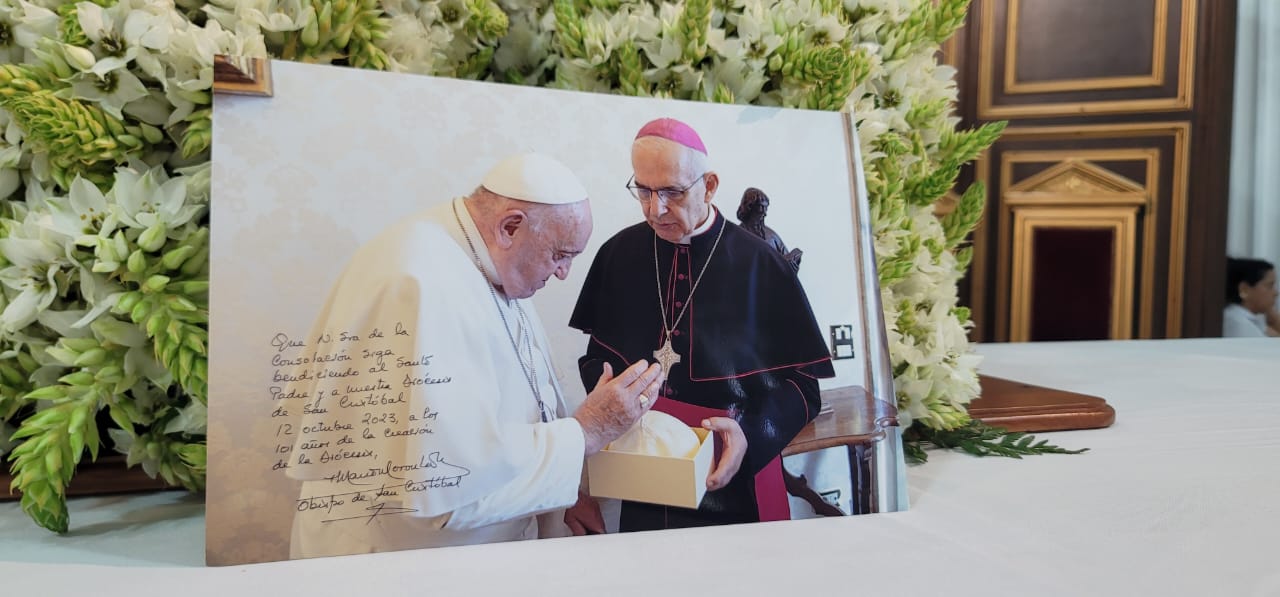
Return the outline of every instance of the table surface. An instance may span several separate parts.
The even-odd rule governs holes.
[[[910,510],[888,514],[402,552],[219,568],[203,566],[204,515],[200,499],[178,492],[71,500],[72,532],[58,537],[35,527],[12,502],[0,504],[0,584],[5,595],[139,594],[228,595],[244,590],[263,595],[278,590],[323,595],[390,592],[414,594],[625,595],[903,594],[920,595],[1280,595],[1280,442],[1280,341],[1271,339],[1195,340],[1008,344],[979,345],[983,373],[1103,397],[1117,409],[1116,423],[1111,428],[1040,435],[1067,448],[1091,448],[1086,454],[1034,456],[1020,460],[931,451],[929,463],[908,469]]]

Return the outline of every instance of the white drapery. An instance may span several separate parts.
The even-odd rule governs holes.
[[[1229,256],[1261,258],[1280,266],[1280,3],[1275,0],[1238,0],[1238,16],[1232,152],[1231,161],[1227,251]]]

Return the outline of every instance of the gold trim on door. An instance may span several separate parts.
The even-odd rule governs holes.
[[[1147,185],[1141,184],[1093,163],[1093,161],[1145,161],[1149,180],[1154,171],[1157,154],[1152,150],[1126,150],[1085,151],[1071,150],[1024,152],[1006,152],[1002,168],[1001,188],[1005,190],[1002,196],[1005,204],[1032,203],[1146,203],[1148,199]],[[1012,183],[1012,170],[1015,163],[1057,163],[1046,170],[1017,183]]]
[[[1017,26],[1021,0],[1008,0],[1008,16],[1006,20],[1006,34],[1004,80],[1004,94],[1018,94],[1113,89],[1124,89],[1162,86],[1165,81],[1165,66],[1169,0],[1155,0],[1153,16],[1152,63],[1148,74],[1119,77],[1096,77],[1073,79],[1058,79],[1046,81],[1017,81]]]
[[[995,23],[995,2],[1002,0],[982,0],[978,20],[979,46],[977,60],[979,66],[978,79],[978,120],[994,120],[1038,116],[1066,116],[1087,114],[1125,113],[1187,110],[1191,108],[1195,57],[1195,28],[1197,17],[1197,0],[1182,0],[1179,36],[1177,89],[1174,97],[1078,102],[1061,102],[994,105],[995,76],[993,72]],[[1036,92],[1075,91],[1094,89],[1108,89],[1113,87],[1074,87],[1071,80],[1050,82],[1016,83],[1022,90],[1015,93],[1033,93],[1025,85],[1055,85],[1061,82],[1065,88],[1036,90]],[[1167,6],[1165,2],[1157,0],[1157,18],[1163,17],[1164,23],[1157,22],[1157,36],[1165,35],[1168,28]],[[1012,95],[1008,82],[1014,71],[1006,58],[1003,93]],[[1017,27],[1012,11],[1006,18],[1006,27]],[[1006,34],[1006,54],[1016,48]],[[1151,83],[1127,85],[1123,88],[1147,88]],[[1003,0],[1009,2],[1011,11],[1018,0]],[[1163,61],[1160,61],[1161,84],[1163,84]],[[1165,6],[1166,13],[1160,13],[1160,6]],[[1161,44],[1161,57],[1165,53]]]
[[[990,202],[999,197],[1001,204],[989,204],[987,211],[975,234],[974,258],[970,273],[973,281],[971,293],[975,327],[985,324],[985,312],[987,305],[986,281],[989,276],[987,259],[993,249],[989,245],[988,225],[997,225],[995,276],[995,318],[992,338],[981,337],[981,341],[1004,341],[1009,338],[1009,325],[1011,278],[1009,252],[1012,233],[1010,206],[1004,204],[1004,197],[1012,185],[1011,164],[1023,161],[1050,161],[1074,158],[1093,161],[1142,159],[1148,161],[1147,179],[1144,183],[1149,200],[1144,215],[1143,274],[1140,286],[1145,307],[1139,320],[1139,338],[1152,338],[1153,333],[1150,309],[1156,299],[1155,276],[1155,241],[1160,230],[1158,199],[1161,195],[1158,174],[1161,152],[1152,146],[1119,149],[1006,151],[1001,153],[1000,180],[993,179],[991,153],[986,151],[975,163],[975,180],[987,183]],[[1164,293],[1167,310],[1163,337],[1174,338],[1181,336],[1183,283],[1185,268],[1185,256],[1190,124],[1185,122],[1065,126],[1015,127],[1007,129],[998,144],[1011,141],[1149,137],[1169,136],[1173,138],[1172,185],[1170,192],[1168,284]]]
[[[1155,302],[1155,285],[1156,241],[1161,213],[1159,206],[1159,173],[1160,151],[1155,148],[1123,148],[1125,149],[1012,151],[1004,153],[1001,173],[1002,203],[1007,206],[1027,204],[1064,205],[1139,205],[1143,207],[1142,275],[1140,294],[1139,338],[1151,338],[1153,325],[1151,309]],[[1092,163],[1102,161],[1141,161],[1145,163],[1146,177],[1141,184]],[[1076,174],[1094,184],[1078,193],[1044,193],[1045,188],[1052,188],[1055,178],[1068,177],[1067,173]],[[1016,163],[1061,161],[1047,170],[1017,183],[1012,182],[1013,167]]]
[[[1024,206],[1012,209],[1014,229],[1012,270],[1017,283],[1013,285],[1011,318],[1010,342],[1029,342],[1031,335],[1031,307],[1033,300],[1033,280],[1034,232],[1039,228],[1110,229],[1114,236],[1110,333],[1110,339],[1132,339],[1133,288],[1135,235],[1138,206],[1079,208],[1049,208]]]

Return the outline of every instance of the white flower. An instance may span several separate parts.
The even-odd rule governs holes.
[[[682,57],[683,49],[681,43],[673,34],[654,39],[650,41],[637,44],[640,49],[644,51],[652,64],[659,70],[666,68]]]
[[[655,95],[659,97],[688,97],[703,86],[704,73],[686,64],[678,64],[668,68],[647,69],[644,74],[646,80],[653,84]]]
[[[156,167],[143,173],[131,168],[122,168],[117,170],[114,184],[110,193],[113,200],[113,213],[121,223],[131,228],[144,229],[159,225],[167,229],[179,228],[207,208],[199,204],[189,204],[186,200],[187,179],[183,177],[169,178],[162,167]]]
[[[72,77],[73,83],[69,94],[58,92],[59,96],[69,95],[75,98],[97,102],[103,110],[117,118],[122,119],[124,105],[147,96],[148,92],[142,81],[121,63],[111,69],[110,64],[118,64],[112,59],[105,59],[96,65],[93,70],[79,73]],[[99,69],[107,72],[98,73]]]
[[[608,16],[601,12],[593,12],[584,21],[582,30],[583,34],[583,43],[588,62],[593,65],[603,64],[608,60],[614,50],[625,41],[632,39],[635,35],[634,28],[638,23],[640,19],[631,19],[628,11],[620,11]]]
[[[714,31],[708,38],[708,45],[719,54],[730,59],[739,59],[747,63],[762,76],[764,68],[769,59],[785,40],[773,27],[769,9],[759,2],[754,2],[741,13],[725,16],[736,28],[735,37],[726,38],[723,30]]]
[[[72,185],[71,193],[65,198],[50,198],[45,202],[51,216],[45,226],[47,230],[56,234],[65,243],[69,245],[86,237],[91,237],[99,234],[108,235],[115,229],[115,218],[111,213],[105,197],[96,186],[77,176]]]
[[[493,56],[493,65],[499,73],[533,71],[546,63],[550,52],[551,30],[543,28],[534,20],[534,14],[528,14],[520,18],[515,18],[510,21],[508,33],[500,42]],[[537,72],[531,74],[537,76]]]
[[[612,91],[610,83],[601,79],[597,70],[593,66],[579,64],[575,61],[562,61],[558,66],[556,72],[556,80],[550,84],[554,87],[600,93],[608,93]]]
[[[59,18],[57,14],[50,10],[23,0],[18,0],[17,5],[21,10],[13,10],[9,17],[13,23],[11,35],[18,45],[29,50],[35,50],[42,39],[57,38]]]
[[[751,103],[759,96],[764,86],[768,81],[761,69],[755,68],[739,59],[733,58],[713,60],[713,65],[705,81],[709,99],[718,84],[724,84],[732,94],[736,103]]]
[[[71,324],[71,328],[88,331],[85,326],[92,324],[102,315],[117,304],[120,296],[124,294],[125,290],[121,285],[99,274],[84,268],[79,268],[79,278],[82,295],[91,308]]]
[[[845,0],[845,6],[850,9],[859,7],[883,13],[894,22],[901,22],[905,20],[922,0]]]
[[[20,163],[23,153],[21,146],[17,144],[11,144],[4,139],[0,139],[0,201],[12,195],[21,185],[22,179],[20,168]]]
[[[393,65],[391,69],[396,72],[433,73],[436,58],[435,46],[430,41],[431,33],[424,24],[412,15],[399,14],[391,18],[387,39],[381,40],[376,44],[386,52]]]
[[[24,222],[8,221],[4,223],[9,234],[8,238],[0,238],[0,252],[11,265],[0,270],[0,283],[17,293],[0,314],[0,331],[13,332],[26,327],[36,319],[40,312],[49,307],[58,294],[57,277],[69,264],[65,258],[63,245],[49,238],[29,214]]]
[[[26,62],[25,57],[28,49],[16,41],[16,28],[15,7],[0,3],[0,64],[18,64]],[[3,443],[0,444],[0,454],[4,454]],[[3,442],[4,437],[0,431],[0,441]]]
[[[265,31],[273,32],[300,31],[307,23],[306,14],[301,0],[213,0],[203,9],[215,20],[227,28],[233,28],[238,23],[243,23]]]

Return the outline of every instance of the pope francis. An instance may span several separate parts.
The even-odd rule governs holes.
[[[592,229],[587,190],[566,166],[543,154],[520,154],[497,163],[471,194],[405,217],[359,249],[338,278],[313,325],[309,338],[381,327],[389,337],[378,345],[394,363],[390,372],[355,367],[339,380],[297,374],[288,390],[313,398],[300,420],[292,454],[287,474],[303,482],[292,526],[291,557],[298,558],[505,541],[539,537],[539,516],[577,504],[584,459],[624,433],[650,408],[662,383],[660,366],[640,361],[618,374],[608,368],[577,411],[568,413],[548,355],[548,342],[530,298],[553,276],[566,279],[573,259],[584,250]]]

